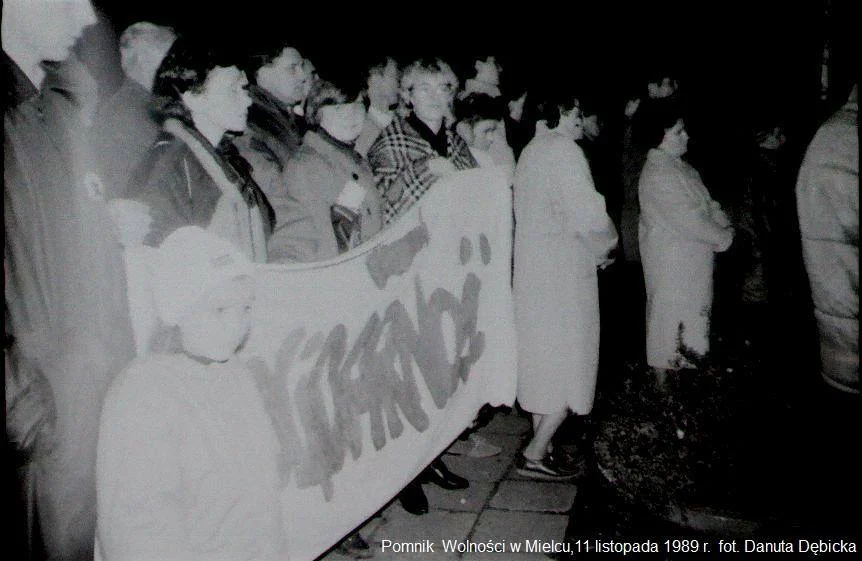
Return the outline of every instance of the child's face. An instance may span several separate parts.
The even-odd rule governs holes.
[[[243,276],[225,281],[212,288],[196,303],[192,311],[180,320],[179,325],[183,347],[186,352],[201,357],[220,362],[226,361],[234,355],[246,338],[251,328],[251,312],[254,299],[254,284],[250,277]]]

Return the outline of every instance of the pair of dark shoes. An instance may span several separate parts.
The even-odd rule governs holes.
[[[427,513],[429,509],[429,504],[421,483],[433,483],[445,489],[463,489],[469,487],[468,480],[449,471],[443,462],[438,457],[417,478],[412,481],[399,493],[398,499],[403,509],[412,514],[419,515]]]
[[[534,479],[548,481],[567,481],[572,479],[583,473],[583,462],[569,460],[565,461],[561,461],[550,454],[541,459],[531,459],[526,457],[521,453],[516,456],[515,461],[516,470],[520,475]]]

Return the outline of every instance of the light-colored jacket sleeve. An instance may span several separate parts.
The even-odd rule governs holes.
[[[822,126],[808,148],[797,179],[796,194],[803,251],[815,306],[819,311],[841,318],[858,318],[858,285],[859,267],[858,256],[859,222],[858,133],[854,119],[840,113]]]
[[[642,215],[646,221],[653,220],[666,230],[674,231],[681,239],[712,245],[715,251],[721,252],[729,247],[733,238],[732,230],[723,225],[730,222],[713,200],[698,193],[697,187],[706,188],[701,185],[693,186],[687,184],[688,180],[681,172],[668,166],[659,165],[648,159],[641,174],[639,182],[639,196]]]
[[[102,561],[195,560],[201,558],[189,548],[186,539],[186,521],[182,510],[181,423],[173,413],[170,401],[147,381],[146,373],[125,372],[106,397],[101,420],[97,460],[98,542]],[[140,368],[133,364],[130,369]]]
[[[574,218],[573,223],[579,236],[590,249],[595,257],[600,260],[605,258],[616,246],[618,241],[617,231],[607,213],[604,197],[596,191],[588,163],[580,147],[573,143],[567,143],[560,147],[569,153],[561,154],[557,162],[565,162],[561,169],[566,179],[557,183],[564,188],[574,189],[575,197],[560,197],[569,204],[568,213]]]

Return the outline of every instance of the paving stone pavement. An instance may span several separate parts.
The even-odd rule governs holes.
[[[474,458],[447,454],[442,458],[452,471],[470,480],[469,489],[449,491],[430,484],[422,485],[429,500],[430,512],[419,517],[403,511],[398,501],[394,501],[364,525],[360,532],[371,545],[374,559],[379,561],[444,560],[496,561],[547,560],[549,556],[536,549],[542,545],[562,541],[568,521],[568,513],[576,500],[577,488],[574,482],[564,483],[533,481],[518,475],[513,466],[514,458],[531,429],[529,420],[514,410],[498,412],[489,424],[477,432],[487,440],[503,448],[499,455],[488,458]],[[433,553],[383,551],[384,540],[395,542],[418,542],[429,539],[434,548]],[[503,552],[463,551],[466,542],[474,544],[492,544]],[[342,555],[333,550],[316,561],[344,561],[360,558]],[[456,547],[460,542],[462,551],[445,552],[444,543]]]

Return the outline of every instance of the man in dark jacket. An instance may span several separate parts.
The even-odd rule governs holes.
[[[304,118],[296,112],[295,108],[303,104],[307,96],[311,79],[309,64],[295,48],[282,44],[277,44],[253,58],[246,72],[252,84],[248,88],[253,102],[248,113],[248,129],[234,141],[241,154],[252,166],[254,179],[268,197],[275,200],[284,195],[283,174],[286,162],[295,154],[302,142],[306,129]]]

